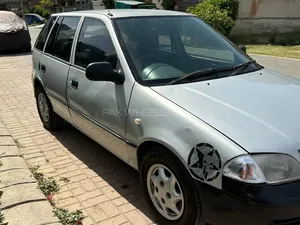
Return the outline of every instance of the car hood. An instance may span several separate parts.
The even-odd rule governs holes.
[[[191,113],[231,139],[249,152],[274,152],[297,151],[300,147],[300,91],[299,80],[289,76],[283,75],[267,69],[246,74],[212,80],[165,86],[158,86],[151,88],[158,93]]]

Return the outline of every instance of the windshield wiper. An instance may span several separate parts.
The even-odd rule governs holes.
[[[231,70],[234,68],[232,67],[228,67],[224,68],[217,68],[219,69],[213,68],[208,68],[200,70],[187,74],[184,75],[175,79],[168,83],[168,85],[171,85],[180,83],[182,81],[190,78],[201,77],[213,74],[214,73],[225,71]]]
[[[241,72],[245,69],[251,64],[254,63],[256,64],[256,60],[251,60],[247,61],[247,62],[237,66],[235,66],[234,71],[228,75],[228,77],[233,76],[240,72]]]

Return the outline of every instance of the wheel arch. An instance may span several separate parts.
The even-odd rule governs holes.
[[[174,157],[178,159],[184,166],[188,171],[187,165],[183,158],[178,154],[176,152],[169,144],[162,142],[158,140],[145,140],[138,146],[137,151],[137,155],[138,169],[140,170],[141,163],[143,159],[147,154],[148,153],[153,152],[153,148],[157,147],[156,151],[161,151],[160,148],[163,149],[164,149]]]
[[[37,87],[41,87],[45,92],[45,90],[42,80],[37,77],[35,77],[33,81],[34,91],[34,96],[36,99],[37,95],[36,97],[37,91]]]

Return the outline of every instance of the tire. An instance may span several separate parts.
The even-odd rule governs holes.
[[[168,150],[162,147],[154,147],[146,155],[142,160],[140,168],[141,183],[143,188],[147,203],[153,208],[157,215],[159,224],[168,225],[205,225],[201,216],[201,205],[199,192],[197,186],[195,182],[187,170],[181,162],[177,157],[170,154]],[[173,190],[178,190],[177,193],[182,193],[184,201],[179,201],[179,209],[184,206],[181,212],[180,217],[176,218],[176,216],[171,219],[163,215],[155,205],[154,200],[151,199],[151,194],[153,198],[154,195],[149,192],[154,192],[157,190],[153,187],[156,186],[153,182],[149,182],[148,173],[151,174],[152,169],[156,167],[156,165],[162,165],[168,169],[174,175],[177,180],[179,185]],[[161,195],[169,198],[171,194],[167,193],[165,196],[165,190],[160,191],[156,193],[162,193]],[[162,204],[164,203],[169,204],[162,198]],[[149,188],[149,183],[154,185],[150,185],[151,188]],[[160,181],[160,185],[163,189],[163,187]],[[168,187],[168,182],[165,186]],[[171,173],[165,173],[169,175]],[[172,200],[171,196],[170,200]]]
[[[64,120],[54,112],[50,101],[47,96],[44,90],[39,86],[37,86],[36,91],[36,104],[40,118],[44,126],[47,130],[55,130],[61,128],[64,123]],[[40,98],[44,98],[44,103],[48,106],[46,106],[48,109],[48,118],[46,115],[46,118],[44,113],[44,116],[42,110],[41,112],[41,107],[39,106],[39,102]]]

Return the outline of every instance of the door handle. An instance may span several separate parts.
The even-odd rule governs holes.
[[[41,72],[45,73],[46,72],[46,68],[45,65],[41,65],[40,69],[41,67]]]
[[[78,81],[72,80],[71,82],[71,86],[72,88],[77,89],[78,87],[78,83],[79,85]]]

